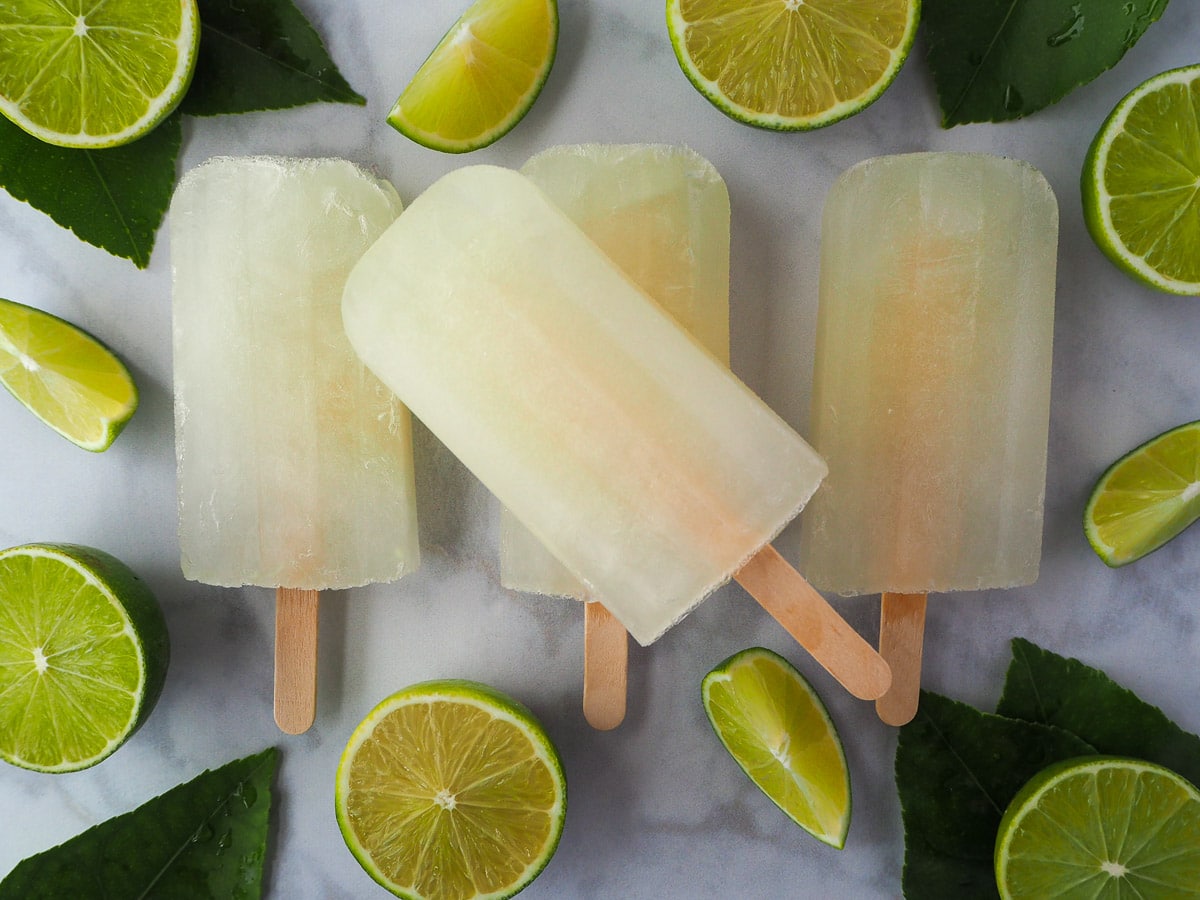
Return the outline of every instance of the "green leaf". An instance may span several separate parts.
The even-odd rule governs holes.
[[[179,114],[172,115],[142,139],[118,147],[99,150],[68,149],[46,144],[29,135],[5,118],[0,117],[0,185],[17,199],[27,202],[85,241],[145,268],[149,263],[155,235],[170,202],[175,180],[175,160],[183,137]]]
[[[285,108],[321,101],[329,101],[362,105],[366,102],[341,76],[316,31],[290,0],[198,0],[202,28],[200,45],[192,84],[180,107],[188,115],[206,116]]]
[[[156,897],[177,900],[246,900],[261,897],[272,781],[279,751],[271,749],[211,770],[129,812],[94,827],[59,846],[21,861],[0,884],[0,900],[110,900],[114,898]]]
[[[1168,0],[923,0],[922,11],[930,65],[938,93],[944,128],[970,122],[1015,120],[1057,102],[1076,87],[1085,84],[1116,64],[1163,12]]]
[[[965,704],[928,692],[922,692],[917,716],[901,729],[894,766],[905,831],[904,895],[910,898],[952,898],[966,900],[997,897],[993,869],[993,850],[999,823],[1005,808],[1028,779],[1052,762],[1097,752],[1090,745],[1060,728],[987,714]]]
[[[1012,659],[997,712],[1001,715],[1059,727],[1072,732],[1104,754],[1133,757],[1163,765],[1200,786],[1200,738],[1182,730],[1161,711],[1110,679],[1106,674],[1075,659],[1068,659],[1047,651],[1024,639],[1017,638],[1012,641]]]

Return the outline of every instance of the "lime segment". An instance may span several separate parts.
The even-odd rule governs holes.
[[[0,758],[19,766],[45,772],[75,771],[96,764],[110,755],[139,727],[153,708],[163,684],[169,657],[168,636],[160,609],[148,588],[122,563],[101,551],[73,545],[33,544],[0,551]]]
[[[1103,474],[1094,488],[1084,513],[1085,534],[1094,550],[1107,565],[1118,567],[1136,561],[1170,541],[1200,517],[1200,425],[1200,421],[1184,424],[1157,436],[1119,459]]]
[[[1200,64],[1158,74],[1137,87],[1118,104],[1098,132],[1086,157],[1082,177],[1082,194],[1085,222],[1096,244],[1113,262],[1142,283],[1178,295],[1200,295]]]
[[[138,394],[131,375],[121,361],[96,339],[68,322],[22,304],[0,299],[0,383],[48,426],[82,448],[95,452],[106,450],[131,418],[138,404]]]
[[[1003,898],[1048,898],[1173,900],[1200,896],[1200,791],[1171,770],[1137,760],[1102,757],[1085,757],[1056,764],[1037,774],[1019,791],[1002,818],[995,850],[996,883]]]
[[[841,850],[849,827],[851,805],[849,775],[841,743],[822,701],[804,678],[785,659],[764,648],[749,648],[729,658],[706,675],[702,685],[703,704],[718,738],[749,777],[790,818],[821,841]]]
[[[387,121],[408,138],[433,149],[457,154],[488,146],[512,129],[525,115],[542,89],[555,59],[559,22],[556,0],[477,0],[455,23],[419,69],[390,112]]]
[[[378,705],[357,728],[344,751],[337,772],[335,800],[338,822],[348,847],[371,877],[395,895],[416,900],[461,900],[508,897],[520,891],[542,871],[557,847],[565,815],[566,785],[558,753],[531,712],[507,696],[476,682],[446,680],[421,683],[397,692]]]

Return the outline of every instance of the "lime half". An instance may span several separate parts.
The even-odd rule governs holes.
[[[96,764],[113,753],[147,719],[162,689],[169,660],[169,641],[161,610],[147,586],[120,561],[99,550],[69,544],[32,544],[0,551],[0,758],[19,766],[45,772],[75,771]]]
[[[841,743],[824,705],[811,686],[784,658],[764,648],[750,648],[730,657],[706,675],[702,684],[703,704],[718,738],[754,783],[795,822],[823,842],[839,849],[843,848],[850,821],[851,802],[849,775]]]
[[[559,755],[539,723],[524,706],[485,685],[460,679],[420,683],[397,692],[378,705],[356,729],[342,755],[336,776],[335,803],[338,822],[349,849],[372,878],[397,896],[419,900],[460,900],[509,897],[522,889],[541,872],[557,848],[565,815],[566,786]]]
[[[1094,488],[1084,513],[1085,534],[1094,550],[1107,565],[1117,567],[1136,561],[1171,540],[1200,517],[1200,424],[1200,420],[1179,426],[1153,438],[1119,459],[1103,474]]]
[[[139,395],[131,375],[122,362],[98,340],[72,324],[47,313],[0,298],[0,383],[48,426],[82,448],[95,452],[106,450],[136,411]]]
[[[525,115],[542,89],[555,59],[559,21],[556,0],[476,0],[456,22],[424,62],[390,111],[387,121],[404,135],[429,148],[459,154],[489,145],[511,130]]]
[[[1200,64],[1161,73],[1143,83],[1121,100],[1100,129],[1088,152],[1082,174],[1082,197],[1085,222],[1096,244],[1113,262],[1142,283],[1178,295],[1200,295]]]
[[[1002,818],[995,848],[996,883],[1002,898],[1041,900],[1047,898],[1171,900],[1200,897],[1200,791],[1169,769],[1137,760],[1105,757],[1083,757],[1054,764],[1033,777],[1014,798]]]
[[[919,20],[919,0],[667,0],[666,17],[671,42],[682,71],[707,99],[732,118],[759,127],[778,130],[805,130],[825,126],[861,111],[879,97],[897,75],[911,48]]]

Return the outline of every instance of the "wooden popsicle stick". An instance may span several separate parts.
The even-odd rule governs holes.
[[[626,713],[628,637],[624,626],[598,601],[585,602],[585,645],[583,707],[585,719],[595,730],[610,730],[621,724]]]
[[[880,652],[891,668],[892,682],[889,691],[876,701],[876,710],[880,719],[889,725],[900,726],[912,720],[918,708],[920,687],[926,602],[926,593],[905,594],[884,592],[881,599]]]
[[[771,545],[766,545],[733,576],[768,613],[772,615],[826,670],[855,697],[873,701],[887,693],[891,680],[888,664]]]
[[[279,729],[288,734],[304,733],[315,721],[319,596],[317,591],[281,587],[276,592],[275,670],[274,681],[274,716]]]

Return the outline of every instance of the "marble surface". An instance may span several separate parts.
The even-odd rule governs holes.
[[[174,644],[165,692],[149,723],[113,757],[90,771],[54,777],[0,768],[0,871],[209,767],[273,744],[282,748],[266,895],[298,899],[383,896],[344,848],[332,811],[332,777],[341,748],[358,720],[387,693],[415,681],[444,676],[479,678],[524,700],[541,718],[562,752],[569,781],[569,811],[560,849],[527,897],[898,897],[904,842],[891,767],[897,734],[841,689],[735,586],[726,586],[652,648],[632,648],[629,719],[613,733],[594,733],[580,715],[582,611],[574,604],[509,594],[498,585],[496,508],[484,490],[421,428],[416,441],[424,567],[399,583],[328,595],[323,606],[319,719],[307,735],[286,738],[273,727],[270,710],[272,598],[267,589],[222,590],[184,581],[178,569],[172,439],[169,246],[164,230],[147,272],[83,244],[31,208],[0,194],[0,293],[84,325],[124,355],[142,388],[142,408],[110,451],[94,456],[72,447],[0,393],[0,545],[46,540],[90,543],[120,556],[148,580],[162,601]],[[466,160],[419,148],[383,124],[392,100],[463,5],[462,0],[300,0],[350,82],[369,99],[366,108],[322,104],[285,112],[186,122],[181,171],[217,154],[343,155],[390,178],[407,202],[446,170],[468,161],[517,166],[546,145],[584,141],[662,141],[688,144],[711,160],[728,181],[732,208],[732,368],[803,434],[806,425],[816,301],[819,216],[825,192],[841,170],[870,155],[930,149],[989,151],[1027,159],[1047,174],[1062,207],[1044,559],[1039,582],[1025,589],[934,597],[929,614],[925,686],[975,704],[994,705],[1014,634],[1103,668],[1195,733],[1200,727],[1191,689],[1200,644],[1195,586],[1200,579],[1200,530],[1186,534],[1152,557],[1123,570],[1108,570],[1091,554],[1078,523],[1090,486],[1108,463],[1144,439],[1198,415],[1200,303],[1139,288],[1102,258],[1085,232],[1079,205],[1078,173],[1089,139],[1116,101],[1148,75],[1195,61],[1200,6],[1177,1],[1117,67],[1057,105],[1022,122],[941,130],[921,39],[893,87],[865,113],[817,133],[784,135],[758,131],[726,119],[693,90],[673,60],[659,1],[560,0],[562,29],[557,62],[539,102],[511,135]],[[845,741],[852,777],[855,812],[845,851],[835,852],[794,827],[739,772],[711,733],[698,698],[702,674],[730,653],[758,643],[782,652],[808,676],[826,701]],[[873,599],[836,601],[855,627],[874,641],[879,613]],[[794,560],[797,528],[778,544]]]

